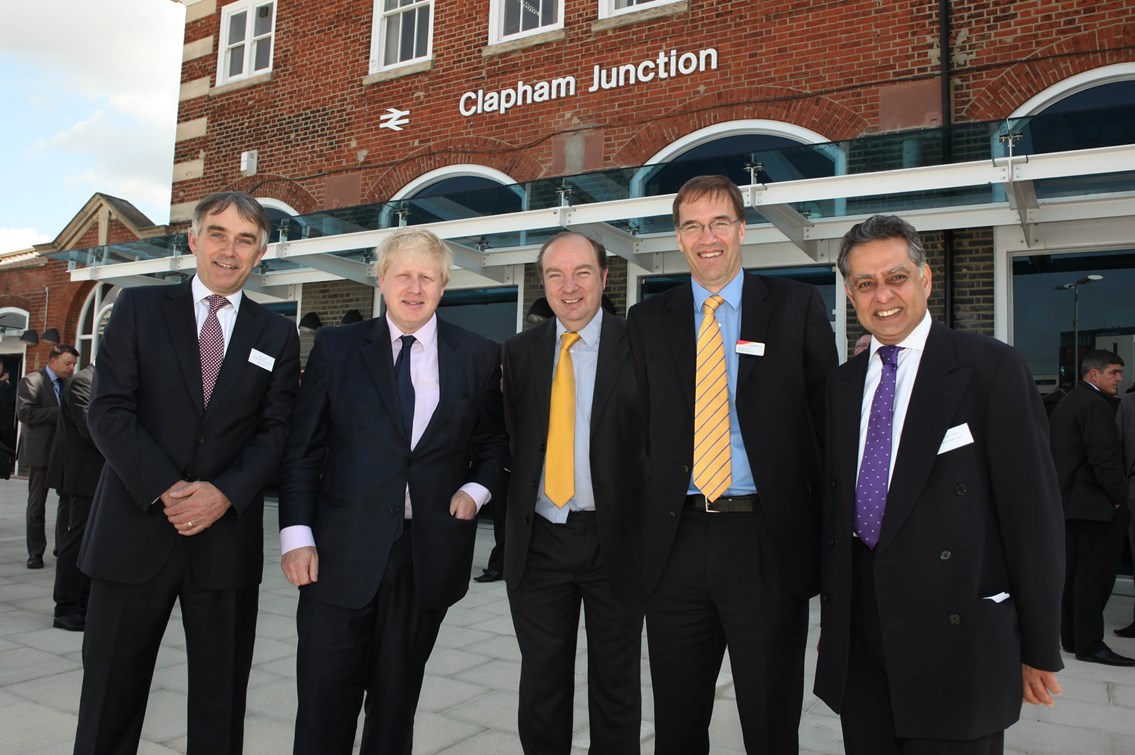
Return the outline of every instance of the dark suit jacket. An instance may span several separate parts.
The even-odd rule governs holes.
[[[1128,479],[1128,500],[1129,504],[1135,505],[1135,393],[1127,393],[1122,397],[1116,419],[1123,450],[1124,471]],[[1135,541],[1131,544],[1135,547]]]
[[[761,500],[755,513],[777,547],[775,555],[782,580],[800,597],[807,598],[818,590],[817,544],[820,464],[819,447],[823,425],[825,378],[837,362],[833,333],[817,289],[794,281],[745,274],[740,339],[765,343],[765,356],[739,355],[736,402],[743,439]],[[649,419],[650,485],[644,512],[643,594],[648,597],[654,590],[666,563],[681,516],[693,464],[695,353],[694,309],[691,285],[682,285],[633,306],[629,316],[629,330]]]
[[[384,316],[366,322],[319,330],[307,364],[294,414],[280,486],[280,526],[306,525],[312,528],[319,555],[319,581],[301,588],[307,596],[347,608],[361,608],[376,594],[392,546],[402,527],[407,482],[413,509],[413,553],[416,596],[423,609],[444,609],[459,600],[468,589],[477,520],[460,521],[449,514],[450,497],[466,482],[478,482],[492,491],[501,489],[508,451],[501,406],[499,346],[483,337],[443,321],[438,320],[439,403],[420,441],[412,451],[403,426],[395,382],[389,331]]]
[[[1080,381],[1053,411],[1051,418],[1051,447],[1057,470],[1066,519],[1090,520],[1110,522],[1115,515],[1116,507],[1126,502],[1128,490],[1122,454],[1122,447],[1116,422],[1116,401],[1106,396],[1085,381]]]
[[[21,465],[28,466],[47,467],[50,461],[60,406],[52,383],[45,368],[27,375],[20,381],[17,392],[17,416],[23,426],[18,443],[18,458]],[[66,389],[65,379],[61,391]]]
[[[0,478],[9,479],[14,469],[16,456],[17,437],[15,411],[16,403],[16,388],[6,380],[0,380]]]
[[[93,442],[87,422],[87,415],[95,366],[89,365],[74,374],[65,389],[54,441],[54,449],[48,471],[48,484],[62,493],[90,498],[94,494],[104,463],[104,457]]]
[[[646,488],[645,418],[640,411],[636,379],[625,319],[604,314],[601,329],[590,425],[590,462],[601,546],[609,583],[617,596],[627,598],[637,595],[639,517]],[[511,480],[505,542],[505,578],[513,589],[523,581],[540,481],[544,466],[554,358],[557,348],[555,318],[508,339],[503,346],[503,375],[506,419],[512,450]]]
[[[1064,557],[1063,532],[1055,475],[1047,445],[1045,412],[1022,354],[991,338],[951,331],[934,323],[918,368],[894,466],[883,524],[874,559],[874,580],[896,731],[899,737],[972,739],[1003,730],[1018,719],[1022,702],[1021,662],[1046,670],[1060,670],[1059,626]],[[829,478],[823,521],[822,628],[815,692],[837,712],[842,708],[848,665],[848,639],[852,608],[852,536],[861,410],[868,357],[866,353],[843,364],[831,379],[826,473]],[[939,453],[947,429],[967,425],[974,442]],[[1004,592],[1011,596],[999,603],[986,598]]]
[[[288,423],[299,374],[298,337],[294,324],[244,296],[208,408],[204,409],[198,337],[190,282],[178,285],[124,289],[117,300],[100,347],[88,415],[92,437],[107,459],[94,499],[79,560],[81,570],[93,578],[139,584],[154,578],[179,539],[189,548],[190,567],[197,582],[209,589],[235,589],[258,585],[263,570],[262,489],[277,470],[288,431]],[[178,480],[211,482],[231,500],[232,508],[212,526],[196,536],[185,538],[167,521],[159,496]],[[250,362],[253,349],[274,360],[270,370]]]

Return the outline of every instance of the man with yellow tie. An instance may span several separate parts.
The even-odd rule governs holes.
[[[744,203],[736,185],[724,176],[699,176],[686,182],[672,204],[677,238],[693,280],[635,305],[629,315],[629,332],[647,412],[650,484],[643,513],[642,580],[655,708],[656,754],[692,755],[709,752],[709,726],[721,662],[728,646],[735,695],[747,753],[797,753],[809,598],[817,592],[820,455],[826,377],[836,363],[834,336],[821,298],[816,288],[786,279],[745,274],[740,265],[745,229]]]
[[[607,276],[606,252],[601,244],[576,233],[560,232],[542,246],[536,263],[554,317],[507,340],[503,347],[503,387],[512,458],[505,542],[505,580],[522,659],[518,721],[521,744],[526,753],[567,755],[572,748],[576,645],[582,603],[586,619],[591,753],[639,753],[641,708],[640,667],[643,610],[638,596],[638,515],[646,488],[645,419],[639,408],[636,378],[624,319],[602,312],[601,303]]]

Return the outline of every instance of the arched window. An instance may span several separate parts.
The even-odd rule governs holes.
[[[717,174],[727,176],[740,186],[756,182],[767,183],[841,175],[846,172],[846,154],[818,133],[787,123],[755,119],[726,122],[696,131],[672,143],[654,155],[631,181],[631,196],[651,196],[674,193],[689,179],[698,175]],[[830,200],[796,208],[803,213],[818,217],[842,213],[844,200]],[[647,220],[646,232],[668,231],[668,220]],[[751,210],[746,214],[749,224],[766,222],[757,212]]]
[[[112,309],[120,289],[108,283],[97,284],[87,296],[80,313],[75,343],[80,354],[79,365],[86,365],[97,357],[98,340],[104,331]]]

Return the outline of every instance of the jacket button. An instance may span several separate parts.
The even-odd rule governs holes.
[[[681,465],[680,470],[682,474],[686,474],[690,473],[690,467],[686,465]]]
[[[197,441],[199,445],[203,445],[206,441],[207,440],[203,437],[198,437]]]
[[[828,547],[830,548],[834,548],[835,546],[835,540],[833,539],[829,539],[828,543]]]
[[[525,524],[526,525],[530,525],[532,522],[532,517],[530,516],[525,516],[524,520]]]
[[[821,602],[824,603],[829,603],[831,600],[830,594],[826,593],[822,593],[824,594],[821,594]]]
[[[958,613],[953,613],[948,616],[949,623],[952,625],[960,625],[962,622],[962,617]]]
[[[832,489],[836,489],[838,486],[837,480],[833,478],[830,483],[830,485]]]
[[[951,551],[947,550],[942,550],[939,556],[940,560],[945,561],[949,560],[952,555]]]
[[[390,514],[396,514],[400,512],[404,511],[404,506],[390,506]]]
[[[967,487],[963,484],[959,484],[961,485],[956,486],[955,491],[956,495],[961,496],[968,495]]]
[[[672,518],[678,517],[678,513],[674,511],[671,511],[667,514]]]

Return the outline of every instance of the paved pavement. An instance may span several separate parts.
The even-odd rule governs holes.
[[[75,724],[81,676],[81,634],[51,628],[54,559],[49,556],[45,570],[25,569],[24,518],[25,480],[0,481],[0,753],[70,753]],[[469,594],[450,610],[429,663],[415,729],[415,752],[469,755],[519,753],[516,720],[519,655],[502,582],[483,585],[472,583]],[[1027,706],[1020,721],[1005,737],[1008,752],[1042,755],[1135,755],[1135,669],[1117,669],[1068,660],[1061,677],[1065,692],[1053,710]],[[246,753],[290,753],[295,706],[295,593],[279,572],[275,509],[266,512],[266,560],[246,725]],[[185,753],[186,656],[177,608],[160,653],[143,732],[142,753]],[[801,728],[802,753],[842,753],[839,721],[810,693],[805,700]],[[713,753],[742,753],[743,747],[733,699],[733,689],[727,665],[721,676],[711,735]],[[1132,614],[1131,582],[1121,581],[1107,611],[1108,629],[1127,624]],[[584,753],[588,744],[585,673],[577,673],[575,753]],[[644,640],[643,673],[644,716],[642,738],[644,752],[653,752],[653,716]],[[493,542],[491,528],[480,528],[473,574],[479,574]],[[1135,656],[1135,640],[1109,639],[1115,651]],[[816,645],[818,610],[813,603],[810,646]],[[578,669],[586,669],[585,640],[580,632]],[[808,689],[816,658],[812,649],[807,659]],[[49,534],[55,518],[49,513]]]

